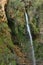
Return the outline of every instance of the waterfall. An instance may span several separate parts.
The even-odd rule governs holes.
[[[36,63],[34,51],[33,42],[31,33],[29,24],[28,20],[29,22],[27,12],[25,12],[26,24],[28,33],[29,33],[30,40],[31,44],[32,56],[33,61],[33,65],[36,65]]]

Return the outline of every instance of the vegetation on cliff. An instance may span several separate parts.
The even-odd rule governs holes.
[[[4,3],[0,4],[0,65],[23,65],[23,64],[27,65],[31,65],[32,60],[31,49],[30,41],[29,36],[27,30],[25,18],[25,13],[24,15],[25,9],[26,8],[28,14],[29,22],[30,27],[33,39],[34,46],[36,59],[39,61],[40,61],[40,64],[38,65],[41,65],[41,60],[43,61],[43,41],[41,42],[41,37],[43,36],[40,36],[40,29],[41,25],[40,27],[41,22],[40,24],[41,21],[43,24],[43,14],[42,10],[43,12],[43,6],[42,8],[43,4],[43,0],[40,1],[40,0],[35,1],[37,0],[30,1],[28,0],[21,1],[23,0],[9,0],[7,4],[8,5],[5,5],[4,11],[1,5]],[[42,13],[42,15],[40,14]],[[43,40],[43,37],[42,39]]]

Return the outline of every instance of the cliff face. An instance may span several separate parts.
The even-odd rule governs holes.
[[[16,65],[16,62],[18,63],[19,65],[23,64],[21,65],[25,64],[26,65],[31,65],[29,62],[33,61],[30,59],[32,59],[30,47],[31,47],[30,44],[29,37],[26,26],[25,16],[24,12],[25,12],[24,6],[26,8],[29,18],[29,22],[32,35],[33,39],[33,41],[35,48],[34,46],[35,50],[36,59],[39,59],[41,63],[40,57],[42,60],[43,56],[41,53],[43,53],[42,43],[41,45],[42,42],[43,44],[43,8],[42,10],[43,6],[42,8],[43,1],[41,0],[42,1],[38,0],[37,1],[35,0],[31,1],[27,0],[22,0],[24,1],[18,0],[9,0],[7,4],[7,2],[7,0],[0,0],[0,58],[1,56],[0,60],[2,60],[2,62],[0,62],[1,65],[2,65],[3,62],[3,65],[7,64],[8,65],[11,63],[11,64],[15,63],[15,64],[13,65]],[[6,9],[5,11],[5,7],[6,3],[7,5]],[[17,61],[15,62],[15,59]],[[40,65],[42,63],[38,64]],[[3,60],[4,58],[4,62]]]
[[[11,54],[12,57],[12,55],[11,52],[8,46],[12,47],[12,44],[13,44],[12,40],[11,40],[11,34],[10,34],[10,30],[7,23],[9,22],[7,21],[6,14],[5,14],[5,9],[4,7],[7,2],[7,0],[0,0],[0,65],[5,65],[6,64],[8,65],[9,62],[5,60],[7,60],[7,58],[11,58],[7,56]],[[10,45],[11,44],[11,46]],[[5,57],[6,57],[6,58]],[[4,59],[5,58],[5,59]]]
[[[14,21],[13,19],[12,21],[7,20],[6,13],[5,13],[5,6],[7,2],[7,0],[2,0],[0,1],[0,65],[2,65],[2,64],[5,65],[6,64],[6,65],[13,64],[16,65],[15,58],[18,64],[25,64],[25,65],[29,65],[28,60],[25,58],[25,54],[21,52],[21,48],[19,48],[19,46],[14,45],[15,40],[16,40],[16,44],[18,43],[18,39],[17,40],[15,39],[15,33],[13,31],[15,30],[12,28],[12,24],[10,29],[8,25],[10,25],[8,22],[12,23],[11,22]],[[13,34],[14,38],[12,39],[12,34],[11,34],[13,32],[14,35]],[[13,57],[13,56],[15,56]],[[9,6],[8,6],[9,7]],[[13,14],[12,15],[13,15]],[[12,18],[11,18],[12,19]],[[14,25],[13,26],[14,26]],[[12,31],[13,30],[13,31]],[[13,42],[14,41],[14,42]],[[13,60],[12,60],[13,59]],[[26,62],[25,62],[26,61]],[[19,62],[19,63],[18,63]]]
[[[41,5],[40,10],[40,25],[39,23],[40,31],[40,43],[42,43],[43,45],[43,9]]]
[[[30,22],[29,23],[30,23],[31,33],[32,33],[33,41],[34,42],[34,46],[35,46],[36,59],[40,59],[41,58],[42,59],[42,54],[40,55],[40,51],[43,53],[43,50],[42,49],[41,46],[43,46],[41,45],[41,38],[42,36],[40,37],[40,32],[41,30],[40,29],[41,26],[40,26],[40,22],[39,22],[40,21],[40,18],[41,18],[40,11],[41,10],[40,7],[42,6],[43,1],[41,0],[41,3],[40,0],[36,1],[36,0],[33,1],[25,0],[24,1],[21,1],[19,0],[19,1],[15,0],[13,1],[11,0],[9,1],[6,12],[7,12],[7,17],[9,22],[8,24],[11,24],[11,25],[9,25],[10,29],[12,30],[12,39],[13,39],[14,44],[17,44],[23,47],[22,48],[23,50],[22,50],[24,53],[27,53],[28,56],[29,56],[29,53],[28,53],[29,51],[28,51],[30,49],[30,47],[29,48],[28,47],[26,47],[28,45],[29,46],[30,42],[29,42],[29,37],[26,29],[25,15],[24,15],[24,12],[25,12],[24,7],[26,7],[27,10],[27,12],[29,16]],[[16,39],[14,40],[14,39]],[[24,41],[24,40],[26,40]],[[36,44],[36,43],[38,43]],[[13,25],[13,26],[12,26]],[[16,37],[15,36],[16,36]],[[43,41],[42,42],[43,42]],[[40,50],[41,49],[41,50]],[[26,50],[26,51],[25,51]]]

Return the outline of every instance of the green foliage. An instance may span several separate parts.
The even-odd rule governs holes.
[[[9,28],[7,23],[5,22],[1,22],[0,25],[0,65],[9,65],[10,61],[9,63],[9,60],[7,60],[7,56],[9,59],[10,54],[12,58],[11,51],[7,46],[8,44],[8,46],[13,47],[13,44],[10,33],[11,31]],[[9,55],[8,57],[8,53],[10,53]],[[15,65],[16,65],[15,61],[14,60]],[[7,55],[6,56],[6,54],[7,54]],[[13,61],[12,60],[12,62],[13,62]],[[13,65],[14,65],[14,64],[13,63]]]
[[[42,60],[43,58],[43,44],[37,42],[37,40],[35,40],[34,43],[35,55],[37,60]]]
[[[39,35],[39,29],[38,25],[37,27],[38,23],[37,21],[34,17],[33,20],[30,24],[31,30],[33,34],[37,36],[38,33]]]
[[[16,65],[16,61],[14,59],[14,55],[10,53],[9,54],[7,53],[3,53],[5,54],[0,54],[0,65],[11,65],[9,64],[14,65]]]
[[[33,3],[33,7],[35,8],[40,7],[43,2],[43,0],[39,1],[41,0],[36,0],[38,1],[34,0]]]

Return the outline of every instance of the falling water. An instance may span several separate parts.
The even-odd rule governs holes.
[[[32,56],[33,61],[33,65],[36,65],[36,63],[34,51],[33,42],[31,33],[29,24],[28,20],[29,22],[27,12],[25,12],[26,23],[27,25],[27,30],[29,34],[31,44]]]

